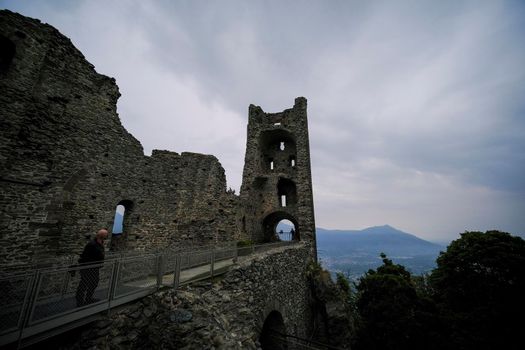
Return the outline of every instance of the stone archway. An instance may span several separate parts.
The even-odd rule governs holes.
[[[283,211],[276,211],[266,216],[263,221],[263,233],[265,242],[270,242],[278,240],[278,237],[276,237],[275,229],[277,225],[280,221],[284,219],[288,220],[292,222],[295,228],[295,232],[293,235],[292,240],[300,240],[300,228],[296,219],[292,215],[287,212]]]
[[[288,349],[288,346],[286,338],[286,328],[284,322],[283,316],[279,311],[273,310],[267,316],[264,321],[261,333],[259,339],[259,341],[263,350],[283,350]]]

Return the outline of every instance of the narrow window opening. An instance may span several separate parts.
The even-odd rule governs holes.
[[[294,206],[297,202],[297,192],[295,183],[289,179],[281,178],[277,185],[277,196],[278,202],[281,207]]]
[[[281,141],[280,144],[280,150],[283,151],[284,151],[285,147],[285,142]]]
[[[112,232],[113,235],[121,235],[123,232],[123,226],[125,211],[125,206],[121,204],[118,204],[116,208],[113,227]]]
[[[274,170],[274,161],[272,160],[270,160],[270,169],[273,170]]]
[[[282,124],[279,122],[277,122],[272,125],[276,126],[280,126]]]
[[[110,244],[110,250],[115,251],[126,250],[129,242],[127,240],[133,230],[133,227],[138,224],[140,219],[138,215],[133,215],[133,208],[134,206],[132,201],[126,199],[119,202],[116,207],[112,231],[112,238]]]
[[[293,157],[290,157],[290,165],[291,167],[295,167],[296,164],[295,157],[291,156]]]

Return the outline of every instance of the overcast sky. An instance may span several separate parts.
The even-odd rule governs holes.
[[[124,126],[142,143],[147,155],[153,148],[214,154],[225,168],[229,187],[240,188],[245,147],[248,105],[252,103],[271,113],[292,107],[295,96],[307,97],[316,220],[317,227],[351,229],[387,224],[427,239],[446,242],[466,230],[498,229],[525,235],[525,2],[518,1],[213,1],[0,1],[0,6],[49,23],[68,36],[100,73],[116,78],[122,95],[117,108]]]

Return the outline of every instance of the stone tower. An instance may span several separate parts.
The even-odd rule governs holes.
[[[249,112],[247,143],[242,185],[240,194],[244,209],[241,214],[241,229],[244,235],[256,242],[266,242],[278,239],[275,233],[276,225],[283,219],[291,220],[295,227],[295,233],[292,239],[303,241],[310,245],[315,256],[316,247],[315,234],[315,229],[307,116],[307,100],[303,97],[297,97],[293,108],[285,110],[279,113],[266,113],[258,106],[250,105]]]

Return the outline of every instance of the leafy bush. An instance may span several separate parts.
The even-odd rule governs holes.
[[[246,247],[254,245],[254,242],[250,240],[241,240],[243,241],[238,241],[237,243],[237,247]]]

